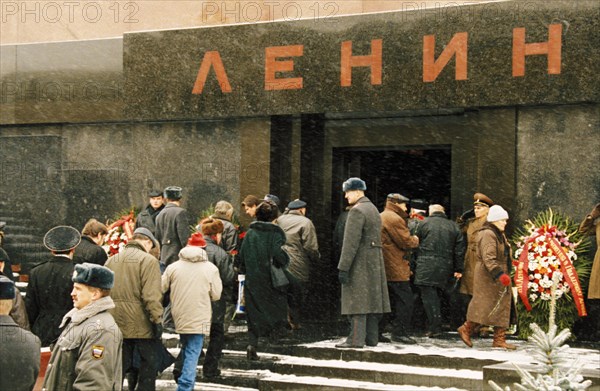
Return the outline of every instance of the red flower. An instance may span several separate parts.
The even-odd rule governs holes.
[[[238,235],[239,239],[244,239],[244,238],[246,234],[246,232],[242,232]]]

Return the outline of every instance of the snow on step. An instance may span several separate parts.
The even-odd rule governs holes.
[[[425,387],[406,385],[394,385],[342,379],[334,379],[323,377],[310,377],[291,375],[285,375],[272,373],[260,379],[261,382],[267,382],[286,383],[292,385],[303,385],[317,387],[328,387],[345,388],[355,390],[363,389],[370,390],[421,391],[435,390],[456,391],[464,391],[463,389],[451,388],[429,387]]]
[[[278,363],[288,364],[298,366],[298,365],[315,366],[329,368],[340,368],[358,370],[375,371],[393,373],[397,373],[435,377],[454,378],[482,380],[483,376],[481,371],[462,369],[462,370],[420,367],[397,364],[388,364],[375,362],[353,361],[329,360],[322,360],[291,356],[279,356]]]
[[[241,391],[257,391],[256,389],[224,385],[220,384],[212,383],[196,382],[193,390],[212,391],[234,391],[232,390]],[[155,385],[156,383],[156,391],[176,391],[177,385],[174,380],[163,380],[157,379]],[[123,389],[127,389],[126,387]]]

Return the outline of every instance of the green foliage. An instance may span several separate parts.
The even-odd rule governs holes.
[[[592,382],[584,379],[579,373],[584,365],[578,362],[571,363],[566,353],[570,349],[568,345],[564,345],[571,335],[569,329],[564,329],[557,334],[558,327],[554,324],[550,326],[547,334],[535,323],[530,325],[532,332],[529,341],[535,345],[532,354],[533,358],[539,365],[541,372],[535,377],[527,371],[512,363],[521,378],[521,384],[514,383],[516,391],[567,391],[584,390],[591,386]],[[493,382],[489,381],[490,386],[496,391],[510,391],[510,387],[507,386],[503,389]]]

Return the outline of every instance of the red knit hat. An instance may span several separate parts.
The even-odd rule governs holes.
[[[195,246],[203,248],[206,247],[207,244],[201,232],[197,232],[193,234],[192,234],[189,239],[187,244],[189,245],[187,246]]]

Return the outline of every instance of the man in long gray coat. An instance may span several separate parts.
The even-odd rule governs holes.
[[[335,345],[339,348],[361,348],[365,345],[370,346],[376,346],[378,342],[378,324],[383,313],[390,312],[390,307],[381,242],[381,218],[377,209],[374,205],[364,194],[367,185],[359,178],[350,178],[342,184],[346,199],[351,204],[356,204],[349,212],[344,233],[344,237],[340,260],[338,266],[340,283],[342,284],[342,315],[348,315],[351,320],[351,332],[345,342]]]

